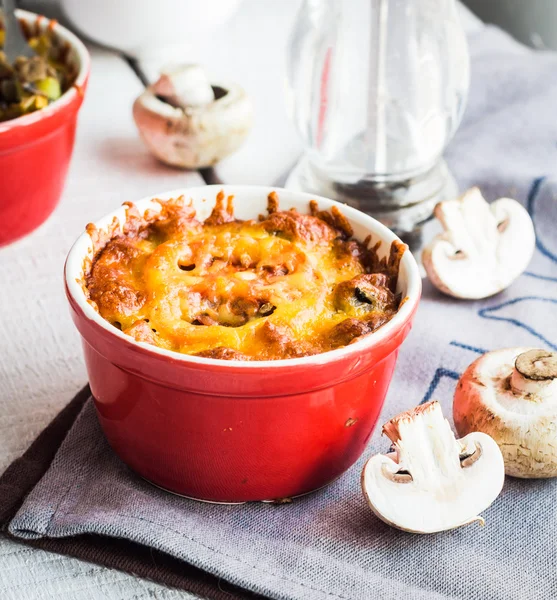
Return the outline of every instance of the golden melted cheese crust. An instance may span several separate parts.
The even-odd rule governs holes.
[[[86,228],[94,242],[95,254],[84,281],[89,300],[106,320],[137,340],[186,354],[232,360],[269,360],[304,356],[323,352],[346,345],[380,327],[396,313],[400,300],[394,293],[400,260],[406,246],[394,242],[388,259],[379,260],[376,247],[353,240],[351,226],[335,206],[330,212],[319,211],[315,202],[310,203],[311,214],[303,215],[294,210],[280,211],[276,192],[268,197],[268,215],[256,221],[238,221],[233,216],[232,196],[226,199],[221,191],[210,217],[203,223],[197,220],[193,207],[182,198],[161,202],[162,212],[147,211],[143,216],[133,205],[128,204],[126,221],[121,232],[116,221],[108,232],[98,231],[93,224]]]

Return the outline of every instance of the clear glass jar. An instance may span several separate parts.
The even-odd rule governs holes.
[[[292,118],[304,142],[306,155],[290,178],[292,186],[335,197],[375,216],[400,233],[409,233],[430,217],[435,203],[455,190],[441,155],[458,126],[464,109],[469,83],[469,59],[465,33],[460,24],[455,0],[304,0],[291,35],[287,59],[288,103]]]

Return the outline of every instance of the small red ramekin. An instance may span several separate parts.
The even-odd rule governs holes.
[[[73,148],[78,110],[82,103],[90,71],[90,59],[87,49],[77,37],[62,26],[34,13],[18,10],[17,15],[20,20],[44,30],[50,28],[71,47],[69,58],[78,66],[78,74],[74,85],[57,100],[45,108],[21,117],[0,123],[0,246],[7,244],[27,234],[44,222],[56,207],[62,191]]]
[[[363,452],[379,416],[394,369],[398,350],[409,331],[421,294],[421,278],[414,257],[406,251],[401,262],[398,290],[406,299],[393,319],[374,333],[348,346],[318,355],[292,359],[256,362],[219,360],[185,355],[136,341],[106,322],[87,301],[81,283],[84,266],[92,251],[90,236],[85,233],[76,241],[67,258],[65,270],[66,291],[74,321],[82,337],[91,388],[102,429],[115,452],[138,474],[164,489],[196,499],[218,502],[238,502],[292,497],[318,489],[337,478],[355,462]],[[254,218],[265,212],[268,194],[274,189],[279,193],[280,206],[307,213],[310,199],[316,199],[322,210],[337,204],[354,228],[356,238],[363,240],[368,234],[382,242],[380,251],[386,253],[396,236],[383,225],[361,212],[326,199],[292,191],[252,186],[208,186],[174,191],[158,196],[163,199],[183,194],[192,199],[201,219],[208,216],[218,190],[235,196],[236,215],[241,219]],[[99,228],[106,228],[116,215],[122,223],[125,213],[123,207],[96,223]],[[141,210],[160,207],[149,197],[136,203]]]

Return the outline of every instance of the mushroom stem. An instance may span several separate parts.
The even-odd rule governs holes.
[[[515,394],[523,396],[526,400],[538,400],[547,398],[557,393],[557,353],[549,351],[534,349],[523,353],[518,356],[515,362],[515,366],[512,372],[510,380],[511,389]]]
[[[163,71],[159,79],[154,85],[154,89],[156,93],[167,100],[174,106],[183,108],[204,106],[214,101],[214,93],[209,81],[203,69],[199,65],[189,64],[187,65],[182,65],[170,70]]]
[[[383,431],[394,444],[398,458],[398,465],[409,472],[416,483],[426,485],[437,476],[451,478],[457,477],[461,469],[460,460],[461,447],[456,441],[448,422],[444,418],[437,402],[433,401],[417,407],[396,417],[383,426]]]

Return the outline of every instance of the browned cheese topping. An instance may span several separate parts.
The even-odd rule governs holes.
[[[256,220],[240,221],[233,215],[233,199],[220,192],[211,216],[203,222],[199,221],[191,204],[180,198],[161,202],[161,213],[150,210],[142,214],[129,203],[123,231],[115,223],[108,232],[99,231],[92,224],[86,229],[94,241],[95,257],[87,269],[84,283],[90,301],[105,319],[136,340],[186,354],[228,360],[271,360],[313,355],[347,345],[374,331],[392,318],[401,303],[395,291],[400,261],[406,247],[394,241],[387,258],[378,259],[378,245],[354,240],[351,225],[336,207],[329,212],[319,210],[315,202],[310,202],[310,215],[302,214],[293,209],[280,211],[277,193],[268,196],[268,214]]]

